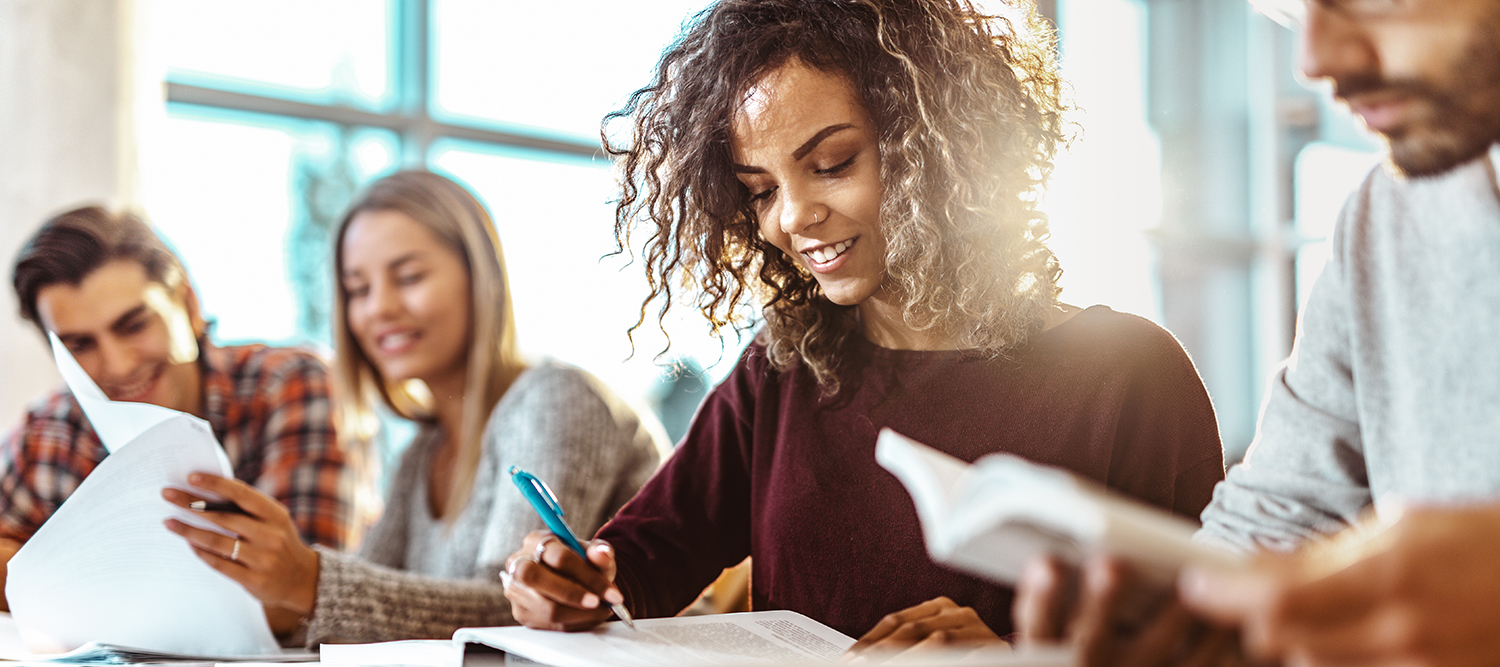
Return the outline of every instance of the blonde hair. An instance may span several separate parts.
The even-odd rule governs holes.
[[[373,432],[375,401],[379,400],[400,417],[433,423],[432,395],[421,381],[390,382],[382,378],[349,330],[346,313],[348,298],[342,286],[343,265],[342,240],[353,219],[361,212],[388,210],[402,212],[425,227],[462,259],[469,273],[471,325],[461,425],[452,486],[447,491],[446,517],[456,517],[471,495],[482,447],[481,439],[491,411],[525,366],[519,355],[511,301],[501,245],[490,216],[483,204],[460,183],[426,171],[401,171],[372,183],[345,214],[334,238],[336,299],[334,318],[335,357],[334,374],[340,388],[341,420],[346,432],[368,436]]]
[[[1041,330],[1047,310],[1057,305],[1059,266],[1045,243],[1049,225],[1037,202],[1063,134],[1061,82],[1056,72],[1052,31],[1028,0],[1017,1],[1009,18],[985,15],[966,0],[721,0],[698,15],[660,61],[652,84],[633,93],[624,108],[606,117],[605,127],[619,117],[634,120],[630,145],[616,145],[604,134],[605,150],[620,159],[622,194],[616,209],[616,234],[623,252],[637,223],[648,233],[644,258],[651,289],[636,326],[644,323],[651,300],[662,299],[661,316],[672,306],[674,288],[696,290],[694,304],[717,332],[728,326],[742,327],[738,309],[754,294],[767,327],[760,333],[773,364],[783,371],[800,359],[828,393],[837,393],[840,352],[859,330],[854,308],[831,303],[809,272],[762,238],[748,192],[731,171],[730,123],[747,90],[768,73],[793,60],[845,78],[878,130],[883,193],[881,219],[888,242],[886,287],[900,300],[904,322],[913,329],[936,331],[961,346],[999,356]]]

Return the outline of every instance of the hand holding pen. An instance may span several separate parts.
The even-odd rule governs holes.
[[[612,612],[633,629],[630,616],[623,606],[624,597],[613,583],[615,572],[614,555],[608,544],[601,541],[580,542],[564,522],[562,510],[546,485],[531,475],[513,467],[511,471],[513,481],[550,529],[528,534],[519,550],[510,556],[501,577],[515,617],[522,624],[532,628],[571,631],[588,629],[608,619]]]

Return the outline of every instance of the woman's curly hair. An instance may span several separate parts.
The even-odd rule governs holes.
[[[660,299],[659,319],[666,316],[676,288],[695,293],[694,303],[716,332],[751,326],[738,317],[750,296],[759,297],[766,326],[761,335],[773,364],[783,370],[800,358],[829,393],[837,393],[840,350],[859,330],[854,308],[835,305],[823,295],[812,274],[762,238],[747,191],[731,170],[731,124],[747,92],[766,74],[792,60],[846,78],[877,129],[883,193],[881,222],[887,243],[885,288],[900,302],[905,323],[917,330],[936,331],[962,347],[1001,355],[1041,329],[1046,311],[1057,303],[1059,266],[1045,244],[1048,220],[1036,205],[1063,134],[1061,83],[1055,68],[1053,32],[1027,0],[1021,0],[1010,18],[984,15],[967,0],[721,0],[692,19],[660,60],[652,84],[635,92],[623,108],[605,117],[602,133],[605,149],[618,159],[622,189],[614,227],[622,252],[631,247],[631,232],[638,225],[650,234],[643,249],[650,289],[635,327],[644,323],[651,303]],[[629,145],[616,145],[607,134],[612,121],[633,119]]]

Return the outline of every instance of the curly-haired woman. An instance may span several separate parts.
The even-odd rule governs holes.
[[[626,247],[636,224],[644,224],[653,297],[671,305],[677,285],[692,286],[696,305],[716,328],[731,325],[737,307],[758,298],[765,325],[725,381],[710,394],[669,463],[598,534],[585,562],[545,533],[533,533],[508,562],[508,593],[518,620],[533,627],[579,629],[604,621],[619,600],[636,616],[668,616],[680,611],[724,568],[752,556],[752,606],[796,610],[846,633],[889,645],[985,639],[1010,633],[1011,590],[943,568],[929,560],[909,495],[873,458],[877,431],[887,426],[965,460],[1004,451],[1070,469],[1163,508],[1196,517],[1224,472],[1210,399],[1189,359],[1171,335],[1146,321],[1098,306],[1083,310],[1058,303],[1058,264],[1044,243],[1048,228],[1037,197],[1064,135],[1050,33],[1030,6],[1017,6],[1011,20],[984,16],[964,0],[722,0],[698,15],[657,67],[656,79],[610,118],[632,118],[635,130],[628,146],[608,146],[624,168],[615,229]]]

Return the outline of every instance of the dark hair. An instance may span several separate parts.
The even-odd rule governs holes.
[[[187,278],[180,260],[140,216],[127,212],[113,212],[98,206],[89,206],[62,213],[46,221],[39,230],[21,249],[14,264],[12,280],[22,317],[42,328],[37,311],[37,296],[42,289],[57,284],[80,285],[87,276],[111,261],[125,259],[137,262],[144,268],[149,279],[175,289]]]
[[[887,236],[886,287],[901,300],[904,321],[915,329],[937,331],[964,347],[999,355],[1041,329],[1045,311],[1056,304],[1059,267],[1045,244],[1048,222],[1036,203],[1063,134],[1061,83],[1055,71],[1053,33],[1028,1],[1018,2],[1010,19],[984,15],[967,0],[721,0],[695,17],[660,60],[652,84],[633,93],[624,108],[604,118],[605,150],[620,159],[622,194],[616,209],[616,234],[621,251],[630,247],[631,228],[640,223],[648,234],[644,259],[651,288],[635,327],[644,323],[650,302],[661,298],[661,318],[672,305],[673,287],[697,288],[695,304],[717,334],[729,326],[744,327],[740,309],[753,293],[759,296],[766,327],[762,334],[773,363],[783,370],[799,357],[830,392],[837,392],[837,353],[857,328],[852,309],[829,302],[811,275],[762,238],[746,190],[731,171],[731,124],[746,92],[768,73],[792,60],[845,78],[877,128],[881,165],[881,223]],[[610,141],[607,126],[620,117],[634,120],[629,146]]]

